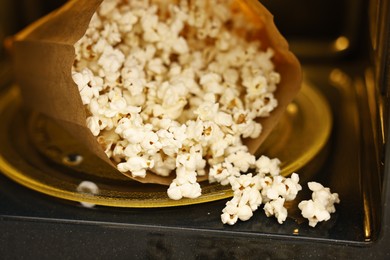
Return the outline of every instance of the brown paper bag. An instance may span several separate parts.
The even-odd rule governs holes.
[[[72,78],[71,71],[75,56],[74,44],[84,35],[92,16],[103,0],[74,0],[69,2],[62,7],[31,25],[15,36],[13,45],[15,76],[17,82],[20,86],[24,105],[52,118],[90,151],[100,159],[99,166],[99,172],[108,176],[120,173],[106,155],[86,125],[86,114],[77,87]],[[289,51],[287,42],[278,31],[273,21],[273,16],[256,0],[236,0],[233,7],[245,12],[249,22],[254,23],[257,28],[254,33],[254,38],[259,38],[264,48],[269,47],[273,48],[275,53],[273,60],[277,71],[281,74],[281,82],[278,86],[275,96],[278,101],[278,106],[269,117],[258,119],[264,128],[259,138],[245,140],[245,144],[249,147],[250,151],[254,153],[272,130],[288,105],[299,91],[301,83],[301,70],[299,62],[293,54]],[[146,178],[136,178],[139,182],[166,184],[170,184],[172,178],[162,177],[148,173]]]

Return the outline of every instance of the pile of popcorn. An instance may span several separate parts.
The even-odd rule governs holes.
[[[208,174],[209,181],[232,186],[234,196],[223,211],[222,218],[223,223],[234,224],[238,219],[247,220],[263,202],[267,216],[274,215],[280,224],[287,218],[287,211],[283,205],[285,201],[293,200],[300,188],[298,175],[294,173],[290,178],[280,177],[279,160],[263,156],[258,159],[248,152],[248,147],[243,144],[242,138],[258,138],[263,128],[255,119],[268,116],[277,105],[274,93],[280,80],[280,74],[276,72],[272,61],[273,49],[262,50],[260,41],[250,40],[252,26],[240,12],[232,11],[231,1],[213,0],[209,1],[197,0],[105,0],[94,15],[84,36],[75,44],[76,56],[73,68],[73,78],[79,89],[87,114],[87,125],[108,156],[116,164],[119,171],[143,178],[149,173],[163,176],[176,175],[166,192],[171,199],[194,198],[201,196],[201,187],[196,178]],[[304,209],[309,212],[308,207],[302,204]],[[328,204],[325,209],[333,209]]]

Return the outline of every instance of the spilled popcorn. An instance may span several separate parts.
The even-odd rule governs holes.
[[[256,122],[256,118],[267,117],[279,104],[273,95],[282,77],[274,69],[272,49],[262,50],[260,40],[249,40],[251,26],[240,13],[231,11],[231,1],[212,0],[208,1],[196,0],[164,1],[142,0],[105,0],[94,15],[84,36],[75,44],[76,54],[72,75],[77,85],[88,116],[86,120],[88,127],[101,145],[107,155],[116,164],[119,171],[143,178],[149,174],[164,176],[175,176],[167,191],[168,196],[175,200],[200,197],[202,190],[196,178],[208,175],[209,181],[231,186],[235,196],[226,205],[221,216],[222,223],[233,224],[239,219],[243,221],[248,220],[263,202],[266,216],[275,216],[280,224],[287,218],[287,211],[283,202],[293,200],[302,188],[297,174],[293,173],[289,179],[280,175],[279,160],[262,156],[258,159],[248,152],[248,147],[243,144],[242,138],[257,138],[262,130],[261,124]],[[317,215],[306,206],[302,206],[310,219]],[[327,203],[325,210],[334,210]]]
[[[302,212],[302,216],[308,219],[310,226],[315,227],[317,223],[322,221],[326,221],[330,219],[330,213],[334,213],[336,211],[334,205],[336,203],[340,203],[339,197],[337,193],[331,193],[329,188],[325,188],[320,183],[314,182],[309,182],[308,186],[311,191],[313,191],[311,200],[305,200],[299,203],[298,207]]]
[[[83,181],[77,186],[76,191],[80,193],[92,195],[96,195],[99,193],[99,189],[97,185],[93,182],[89,181]],[[91,203],[85,202],[80,202],[81,205],[88,208],[92,208],[96,205]]]

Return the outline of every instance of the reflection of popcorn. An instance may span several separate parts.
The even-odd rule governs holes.
[[[72,75],[79,89],[82,101],[87,111],[87,125],[106,153],[117,165],[119,170],[135,177],[144,177],[151,172],[163,176],[177,173],[167,192],[171,199],[194,198],[201,196],[201,188],[196,179],[209,169],[209,181],[232,185],[235,195],[223,211],[222,222],[232,224],[238,220],[248,220],[262,202],[270,202],[267,207],[280,221],[285,214],[279,210],[281,200],[292,200],[300,189],[299,178],[294,175],[287,179],[279,176],[279,160],[262,157],[257,160],[242,142],[242,138],[258,138],[263,128],[255,119],[268,116],[278,104],[274,96],[276,86],[281,80],[273,65],[273,49],[261,50],[259,40],[247,41],[251,36],[251,25],[240,12],[232,12],[230,7],[231,1],[194,1],[104,0],[93,18],[84,36],[75,46],[76,56]],[[253,174],[240,175],[253,169]],[[245,179],[250,179],[248,186]],[[105,138],[111,135],[115,138]]]
[[[335,209],[334,204],[336,203],[340,203],[340,201],[337,193],[331,193],[329,188],[324,188],[321,184],[314,182],[308,182],[309,189],[313,191],[311,200],[307,200],[300,202],[298,206],[302,212],[302,216],[309,220],[309,225],[313,227],[319,222],[326,221],[330,219],[330,213],[334,213]]]

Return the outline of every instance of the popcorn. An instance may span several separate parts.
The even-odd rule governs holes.
[[[278,173],[280,172],[279,166],[279,160],[275,159],[271,159],[265,156],[262,156],[255,165],[255,174],[250,173],[243,175],[229,176],[228,179],[235,195],[231,201],[236,202],[237,212],[241,211],[241,206],[245,205],[250,207],[252,211],[256,211],[260,204],[265,203],[264,210],[268,217],[275,216],[281,225],[287,218],[287,210],[284,206],[284,202],[294,200],[297,194],[302,188],[299,183],[299,176],[294,172],[289,179],[279,175],[271,176],[267,168],[265,172],[261,167],[268,166],[269,162],[273,162],[274,171]],[[217,170],[213,169],[209,171],[212,178],[217,179],[221,173],[223,177],[226,173],[219,164]],[[228,217],[227,208],[220,217],[227,223],[234,223]],[[227,206],[231,207],[232,203],[227,204]],[[247,209],[244,207],[244,211]],[[233,215],[232,219],[235,219]],[[240,217],[237,218],[242,220]]]
[[[283,206],[286,199],[282,198],[279,197],[274,200],[267,202],[264,207],[265,214],[269,217],[274,215],[277,219],[279,224],[281,224],[286,220],[287,216],[287,209]]]
[[[196,181],[196,172],[179,166],[176,170],[176,177],[170,185],[167,192],[168,195],[171,199],[178,200],[184,197],[189,198],[198,198],[201,194],[201,189],[200,185]]]
[[[264,188],[262,192],[263,195],[265,200],[268,201],[277,199],[279,196],[284,194],[286,190],[285,188],[285,184],[284,186],[283,183],[284,178],[281,176],[276,176],[272,178],[271,179],[271,184],[267,184],[269,185],[265,187]]]
[[[255,162],[256,168],[257,169],[259,174],[268,174],[272,176],[276,176],[279,175],[280,171],[279,164],[280,166],[280,160],[276,158],[272,159],[269,158],[263,155]]]
[[[119,77],[120,73],[119,74],[120,69],[123,64],[125,57],[123,53],[118,49],[114,49],[111,45],[106,45],[102,54],[98,61],[98,65],[102,66],[101,67],[99,71],[100,76],[102,76],[106,78],[109,82],[114,82]]]
[[[239,209],[238,207],[238,203],[235,201],[238,200],[233,198],[230,202],[229,200],[226,204],[226,207],[222,210],[223,214],[221,216],[221,220],[223,224],[226,224],[233,225],[237,222],[238,218],[238,214],[237,214]]]
[[[83,181],[77,186],[76,190],[77,192],[87,194],[96,195],[99,193],[99,189],[97,185],[93,182],[89,181]],[[80,202],[81,205],[88,208],[92,208],[96,205],[91,203],[85,202]]]
[[[243,145],[242,138],[256,138],[261,134],[262,125],[256,121],[260,117],[266,117],[279,105],[274,95],[281,78],[272,61],[274,53],[273,49],[262,50],[260,40],[249,40],[251,26],[240,13],[231,10],[231,1],[191,1],[105,0],[93,17],[85,35],[75,44],[76,56],[72,74],[88,116],[86,120],[87,125],[106,153],[117,165],[118,170],[129,175],[142,178],[152,173],[162,176],[176,175],[167,190],[168,197],[175,200],[186,198],[198,198],[201,194],[201,187],[196,178],[205,175],[207,169],[209,182],[217,182],[223,185],[231,185],[234,195],[223,210],[221,217],[222,222],[231,225],[239,220],[247,221],[263,202],[266,216],[275,216],[280,224],[284,222],[288,214],[283,202],[294,199],[301,188],[298,175],[294,173],[288,178],[280,176],[280,160],[262,156],[258,159],[248,152],[248,147]],[[307,215],[313,217],[311,208],[318,208],[320,204],[329,212],[334,211],[333,203],[338,203],[338,197],[334,195],[329,196],[327,191],[315,184],[310,184],[315,194],[312,199],[318,204],[303,206]]]
[[[265,177],[261,182],[263,199],[266,201],[274,200],[280,197],[284,198],[288,201],[294,200],[298,192],[303,188],[298,184],[299,180],[299,176],[295,173],[293,173],[290,178],[286,178],[280,175],[271,177]]]
[[[233,117],[235,124],[233,124],[232,129],[235,132],[239,133],[244,138],[255,138],[259,136],[262,130],[261,125],[253,120],[255,118],[253,113],[247,110],[237,110],[237,108],[234,112]]]
[[[238,151],[234,153],[232,153],[225,159],[230,162],[242,172],[247,172],[249,168],[250,168],[254,165],[255,161],[256,160],[254,155],[250,154],[249,152],[243,151]]]
[[[232,225],[239,219],[243,221],[247,220],[253,216],[253,211],[257,210],[258,206],[262,203],[262,198],[258,189],[258,176],[252,177],[252,174],[248,174],[246,175],[242,175],[238,177],[231,176],[229,179],[234,193],[233,199],[227,202],[225,207],[222,212],[221,219],[224,224],[228,224]]]
[[[250,81],[246,79],[243,81],[243,85],[247,88],[247,95],[245,95],[249,98],[256,98],[261,95],[266,93],[267,91],[267,80],[264,75],[258,74],[260,75],[254,75],[256,76],[250,78]]]
[[[118,26],[120,31],[123,32],[128,33],[132,31],[134,24],[136,24],[138,20],[138,17],[133,14],[134,13],[128,12],[120,16],[120,18],[118,21]]]
[[[327,211],[331,213],[335,212],[334,202],[335,203],[340,203],[339,197],[337,193],[331,193],[329,188],[327,188],[323,187],[320,183],[314,182],[310,182],[308,183],[309,189],[313,191],[312,197],[313,201],[317,201],[323,205],[325,205]]]
[[[86,105],[90,103],[93,98],[94,97],[98,97],[99,95],[99,91],[102,89],[103,81],[100,77],[95,77],[91,71],[87,68],[85,68],[80,72],[74,72],[73,71],[72,76],[79,89],[83,104]]]
[[[232,163],[231,163],[227,161],[218,164],[214,164],[212,168],[210,168],[209,173],[209,181],[210,183],[217,182],[221,184],[221,185],[225,185],[229,184],[229,177],[232,176],[240,176],[240,170],[236,167],[234,167]]]
[[[329,188],[325,188],[320,184],[316,182],[309,182],[308,185],[310,190],[313,191],[311,200],[305,200],[300,202],[298,206],[301,211],[303,217],[308,218],[310,226],[315,227],[318,222],[326,221],[330,219],[330,213],[334,213],[335,209],[334,204],[336,203],[340,203],[339,197],[337,193],[331,193]]]
[[[291,201],[295,199],[298,193],[302,188],[300,184],[299,183],[299,175],[295,173],[292,173],[291,177],[284,180],[284,183],[286,191],[283,195],[282,197],[285,198],[286,201]]]
[[[128,157],[126,162],[120,163],[117,166],[118,170],[122,172],[131,172],[132,176],[137,177],[145,177],[147,168],[153,168],[154,164],[154,161],[146,159],[145,157],[137,156]]]
[[[176,162],[175,158],[168,156],[162,152],[154,154],[151,158],[154,162],[154,166],[151,170],[155,173],[161,176],[169,176],[174,169],[176,169]]]
[[[273,93],[267,93],[260,96],[262,97],[257,99],[253,102],[250,107],[252,113],[253,112],[254,113],[256,117],[265,117],[269,116],[270,112],[274,110],[277,106],[278,102],[277,101],[272,94]]]
[[[91,116],[86,119],[86,124],[88,128],[89,128],[91,132],[94,136],[98,136],[100,132],[100,126],[99,122],[100,122],[98,117]]]

